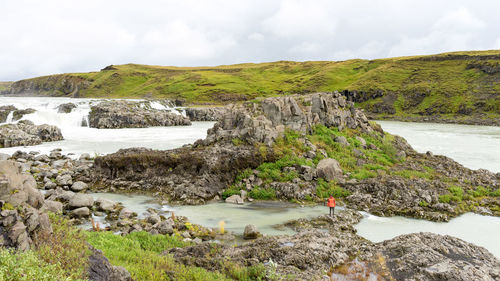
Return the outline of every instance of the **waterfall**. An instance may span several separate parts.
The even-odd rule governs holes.
[[[10,111],[6,119],[5,123],[12,123],[13,119],[13,115],[14,111]]]

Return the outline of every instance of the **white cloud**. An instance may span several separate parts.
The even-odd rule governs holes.
[[[500,2],[493,0],[477,0],[473,2],[465,0],[409,0],[405,1],[389,0],[359,0],[353,1],[329,0],[215,0],[211,1],[195,0],[144,0],[140,3],[132,0],[71,0],[0,0],[0,80],[14,80],[53,73],[93,71],[110,64],[135,63],[162,65],[215,65],[248,62],[287,60],[343,60],[353,58],[374,58],[398,55],[412,55],[456,50],[500,48],[500,38],[498,34]]]

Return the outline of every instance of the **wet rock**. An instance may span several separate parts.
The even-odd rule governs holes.
[[[328,158],[326,159],[322,159],[318,164],[316,168],[316,170],[317,176],[323,178],[328,181],[334,180],[343,177],[343,172],[338,161],[332,158]]]
[[[256,226],[252,224],[248,224],[250,225],[246,225],[243,234],[243,238],[248,240],[249,239],[256,239],[260,234],[258,231]]]
[[[58,111],[58,113],[70,113],[73,109],[77,107],[74,103],[65,103],[63,104],[62,104],[57,107]]]
[[[142,103],[138,102],[115,100],[117,101],[110,101],[102,102],[97,105],[91,107],[91,111],[89,114],[89,126],[93,128],[141,128],[155,126],[167,126],[192,125],[189,119],[180,114],[173,113],[165,110],[160,110],[152,108],[147,108],[141,105]]]
[[[35,145],[40,144],[43,142],[57,141],[63,139],[60,129],[54,126],[43,124],[45,125],[35,125],[30,121],[24,120],[14,124],[9,124],[0,126],[0,146],[4,147],[25,146]]]
[[[225,199],[225,202],[228,203],[239,204],[243,204],[244,202],[240,195],[233,195]]]

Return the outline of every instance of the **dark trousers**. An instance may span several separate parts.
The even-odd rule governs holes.
[[[331,207],[329,208],[330,210],[330,216],[333,216],[334,215],[334,211],[335,207]]]

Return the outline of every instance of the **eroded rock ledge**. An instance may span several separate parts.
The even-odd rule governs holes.
[[[169,111],[156,109],[149,107],[143,102],[138,102],[119,100],[115,100],[113,101],[105,101],[91,107],[91,111],[89,115],[89,126],[95,128],[142,128],[154,126],[168,126],[191,125],[189,118],[183,116]]]
[[[357,128],[370,133],[373,129],[364,115],[338,93],[317,93],[308,95],[266,99],[259,103],[246,103],[229,107],[222,120],[215,124],[214,128],[208,130],[207,139],[197,141],[194,145],[167,151],[157,151],[146,149],[126,149],[95,159],[95,186],[104,188],[133,189],[161,191],[171,200],[191,204],[200,204],[220,196],[225,188],[232,183],[238,171],[248,168],[254,168],[264,162],[276,161],[272,146],[273,142],[288,129],[296,130],[305,134],[315,125],[320,124],[331,126]]]
[[[55,126],[46,124],[40,125],[36,125],[32,122],[27,120],[22,120],[15,124],[8,124],[0,126],[0,147],[27,146],[40,144],[43,142],[49,142],[54,141],[63,140],[63,137],[61,133],[60,129]]]

